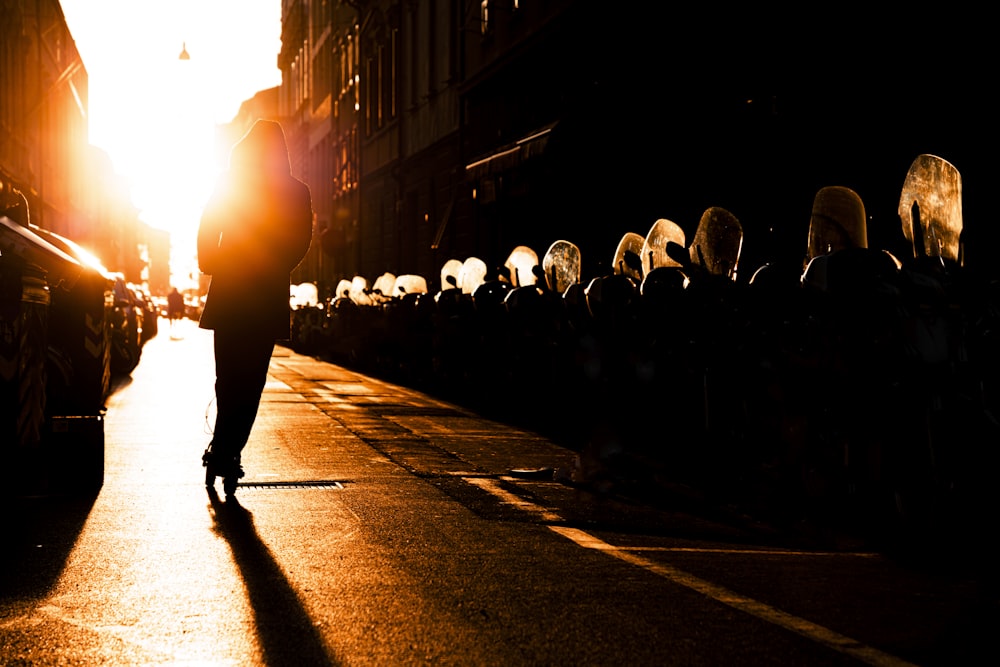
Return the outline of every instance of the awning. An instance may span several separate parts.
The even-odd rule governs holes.
[[[433,240],[431,246],[431,250],[438,250],[446,228],[450,220],[455,201],[455,196],[453,195],[446,208],[439,223]]]
[[[501,148],[466,165],[465,169],[467,180],[477,180],[496,175],[517,166],[527,159],[540,155],[544,152],[550,133],[558,123],[553,122]]]

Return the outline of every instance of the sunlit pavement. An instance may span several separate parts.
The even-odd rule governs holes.
[[[40,559],[55,561],[54,572],[39,568],[24,588],[42,603],[0,616],[0,643],[23,643],[34,664],[61,664],[59,658],[97,664],[272,664],[298,656],[306,664],[326,664],[320,618],[345,614],[336,597],[319,594],[331,581],[316,555],[344,552],[357,537],[353,530],[364,511],[402,514],[414,510],[405,504],[414,478],[407,470],[433,469],[436,473],[473,474],[569,465],[570,453],[530,433],[505,432],[416,392],[394,386],[276,347],[258,419],[243,459],[247,474],[233,502],[206,493],[200,457],[209,439],[214,410],[212,335],[187,319],[171,325],[162,319],[158,336],[148,343],[133,376],[118,384],[108,402],[105,424],[105,483],[91,508],[78,512],[81,525],[73,544],[32,544]],[[462,431],[504,439],[504,447],[472,446],[458,459],[422,444],[415,431],[443,439],[460,437]],[[366,433],[384,433],[395,428],[402,439],[390,462],[363,442]],[[397,416],[392,423],[367,410],[365,405],[388,405]],[[345,568],[362,582],[370,576],[363,567],[351,568],[340,555],[340,578]],[[356,494],[350,504],[332,501],[332,495]],[[359,642],[365,642],[364,629],[347,626]],[[432,418],[437,410],[451,422]]]
[[[199,458],[207,440],[204,416],[212,398],[213,368],[211,334],[199,331],[191,321],[183,320],[171,326],[163,320],[159,335],[148,343],[130,381],[122,382],[109,400],[105,424],[105,483],[89,515],[61,576],[42,610],[53,628],[64,624],[82,635],[62,644],[76,647],[73,652],[79,660],[79,642],[91,635],[96,659],[126,665],[130,656],[139,662],[158,661],[174,655],[213,663],[220,655],[219,648],[238,636],[252,644],[248,606],[242,594],[242,584],[226,542],[215,537],[213,515],[206,508],[206,496]]]
[[[660,664],[663,650],[683,650],[676,662],[694,664],[717,652],[716,665],[753,650],[760,664],[820,664],[826,627],[850,631],[837,649],[886,647],[891,655],[973,655],[995,623],[995,595],[965,581],[920,576],[865,553],[830,554],[793,549],[777,560],[775,552],[744,552],[726,537],[746,527],[689,515],[599,501],[553,479],[550,471],[572,465],[573,453],[536,434],[492,421],[430,396],[276,347],[257,423],[242,460],[247,473],[233,501],[206,491],[200,459],[214,418],[212,334],[185,320],[171,328],[164,320],[130,379],[117,385],[107,404],[105,482],[96,498],[39,500],[17,506],[30,509],[0,555],[0,665],[115,665]],[[763,599],[779,609],[800,609],[822,631],[807,645],[779,622],[719,613],[717,597],[687,594],[679,605],[677,586],[702,581],[688,572],[755,594],[743,600],[755,610]],[[624,530],[624,522],[647,522],[658,531]],[[594,537],[614,533],[621,549]],[[594,641],[597,626],[616,641]],[[952,623],[976,619],[956,634]]]

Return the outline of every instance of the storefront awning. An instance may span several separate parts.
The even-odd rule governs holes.
[[[477,180],[496,175],[517,166],[527,159],[540,155],[544,152],[550,134],[557,123],[554,122],[526,135],[514,142],[505,146],[466,165],[465,169],[467,180]]]

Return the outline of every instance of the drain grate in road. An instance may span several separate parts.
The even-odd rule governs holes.
[[[238,484],[238,488],[251,489],[305,489],[340,490],[344,488],[344,482],[332,480],[311,480],[307,481],[284,481],[262,482],[247,482]]]

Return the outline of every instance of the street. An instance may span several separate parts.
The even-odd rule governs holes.
[[[847,544],[833,550],[732,517],[650,507],[596,495],[565,482],[576,453],[530,432],[479,416],[462,407],[276,346],[257,422],[243,458],[246,475],[232,500],[205,486],[200,457],[210,437],[213,414],[212,334],[189,320],[161,323],[135,371],[111,393],[105,420],[106,480],[97,498],[21,498],[5,509],[0,601],[0,665],[849,665],[968,665],[989,654],[1000,616],[994,573],[963,567],[961,555],[944,563],[887,556]]]

